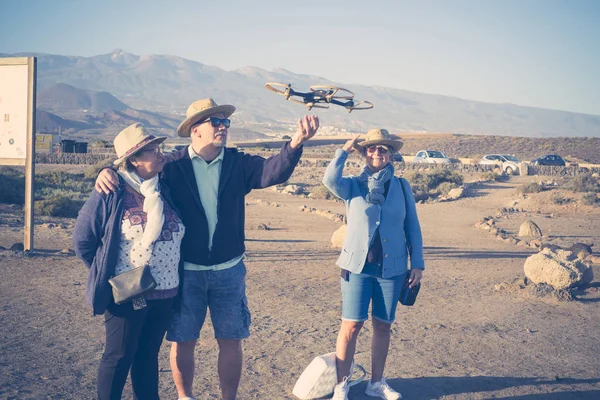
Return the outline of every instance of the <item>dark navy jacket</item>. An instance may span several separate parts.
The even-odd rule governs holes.
[[[245,252],[244,236],[245,214],[245,196],[253,189],[263,188],[285,182],[290,178],[302,154],[302,147],[292,151],[288,142],[282,148],[280,153],[266,159],[259,156],[246,154],[233,148],[225,148],[218,188],[217,214],[218,220],[213,236],[212,249],[208,249],[209,237],[208,225],[205,212],[200,199],[191,159],[187,147],[179,151],[175,157],[176,161],[169,163],[163,169],[163,180],[169,187],[172,198],[180,212],[186,231],[182,244],[181,260],[201,265],[214,265],[231,260]]]
[[[103,314],[112,299],[112,289],[108,281],[114,274],[120,248],[120,241],[121,227],[124,209],[124,194],[125,182],[119,177],[120,185],[117,191],[109,194],[99,193],[94,190],[80,211],[73,232],[73,238],[74,248],[77,256],[83,260],[89,270],[85,293],[86,300],[92,307],[94,315]],[[177,213],[177,209],[170,198],[168,190],[161,181],[161,195]]]

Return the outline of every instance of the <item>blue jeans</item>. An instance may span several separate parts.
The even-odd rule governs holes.
[[[249,337],[249,329],[251,318],[245,291],[245,284],[246,268],[241,260],[236,266],[227,269],[216,271],[193,271],[185,270],[180,291],[181,298],[178,306],[174,311],[172,324],[166,335],[167,340],[180,343],[198,339],[209,308],[216,339],[240,340]]]
[[[368,320],[368,313],[369,305],[372,301],[372,317],[382,322],[390,324],[395,320],[395,314],[401,290],[404,283],[404,274],[387,279],[381,278],[381,268],[376,264],[372,264],[366,263],[360,274],[350,273],[348,279],[341,278],[342,306],[342,319],[350,321],[361,322]]]

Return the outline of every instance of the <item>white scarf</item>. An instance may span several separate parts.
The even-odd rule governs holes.
[[[130,186],[144,197],[143,210],[147,215],[147,222],[141,240],[136,241],[134,244],[135,248],[149,249],[161,234],[164,221],[163,206],[163,201],[160,195],[158,175],[150,179],[143,180],[134,172],[125,171],[119,170],[118,173],[126,182]],[[140,266],[147,264],[153,252],[149,251],[141,253],[145,256],[142,261],[139,257],[139,253],[136,262]],[[133,263],[133,251],[130,257]]]

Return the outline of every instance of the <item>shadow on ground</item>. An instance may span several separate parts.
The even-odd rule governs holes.
[[[445,396],[458,395],[462,398],[469,398],[469,395],[479,398],[544,400],[549,399],[561,400],[566,399],[573,399],[596,400],[600,398],[600,390],[577,390],[573,385],[586,385],[588,389],[590,385],[600,383],[600,378],[586,379],[566,378],[554,379],[531,377],[493,377],[484,376],[462,377],[441,377],[428,377],[409,379],[387,379],[388,384],[393,388],[401,392],[404,398],[415,399],[436,399]],[[485,392],[493,392],[523,386],[531,386],[531,394],[505,397],[490,393],[487,397]],[[364,382],[350,389],[351,399],[360,400],[373,399],[364,393],[367,384]],[[555,390],[561,390],[556,385],[567,385],[564,391],[549,393]],[[542,391],[546,393],[535,393]]]

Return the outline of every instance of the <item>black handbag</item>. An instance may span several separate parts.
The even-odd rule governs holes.
[[[409,287],[410,283],[409,282],[411,274],[411,270],[407,270],[403,286],[401,290],[399,301],[402,305],[408,306],[412,306],[415,302],[421,286],[421,283],[418,284],[411,288]],[[399,182],[402,189],[403,194],[405,202],[405,208],[408,202],[406,192],[403,184],[400,177]],[[411,245],[407,240],[407,247],[409,254],[411,250]]]
[[[399,301],[402,305],[408,306],[412,306],[415,302],[421,286],[420,282],[412,288],[409,287],[410,283],[409,282],[411,274],[411,271],[407,271],[403,286],[401,290]]]
[[[109,283],[112,287],[114,302],[118,305],[122,304],[137,298],[141,297],[146,293],[154,289],[158,285],[151,273],[149,265],[144,265],[146,266],[136,268],[113,277],[109,279]]]

